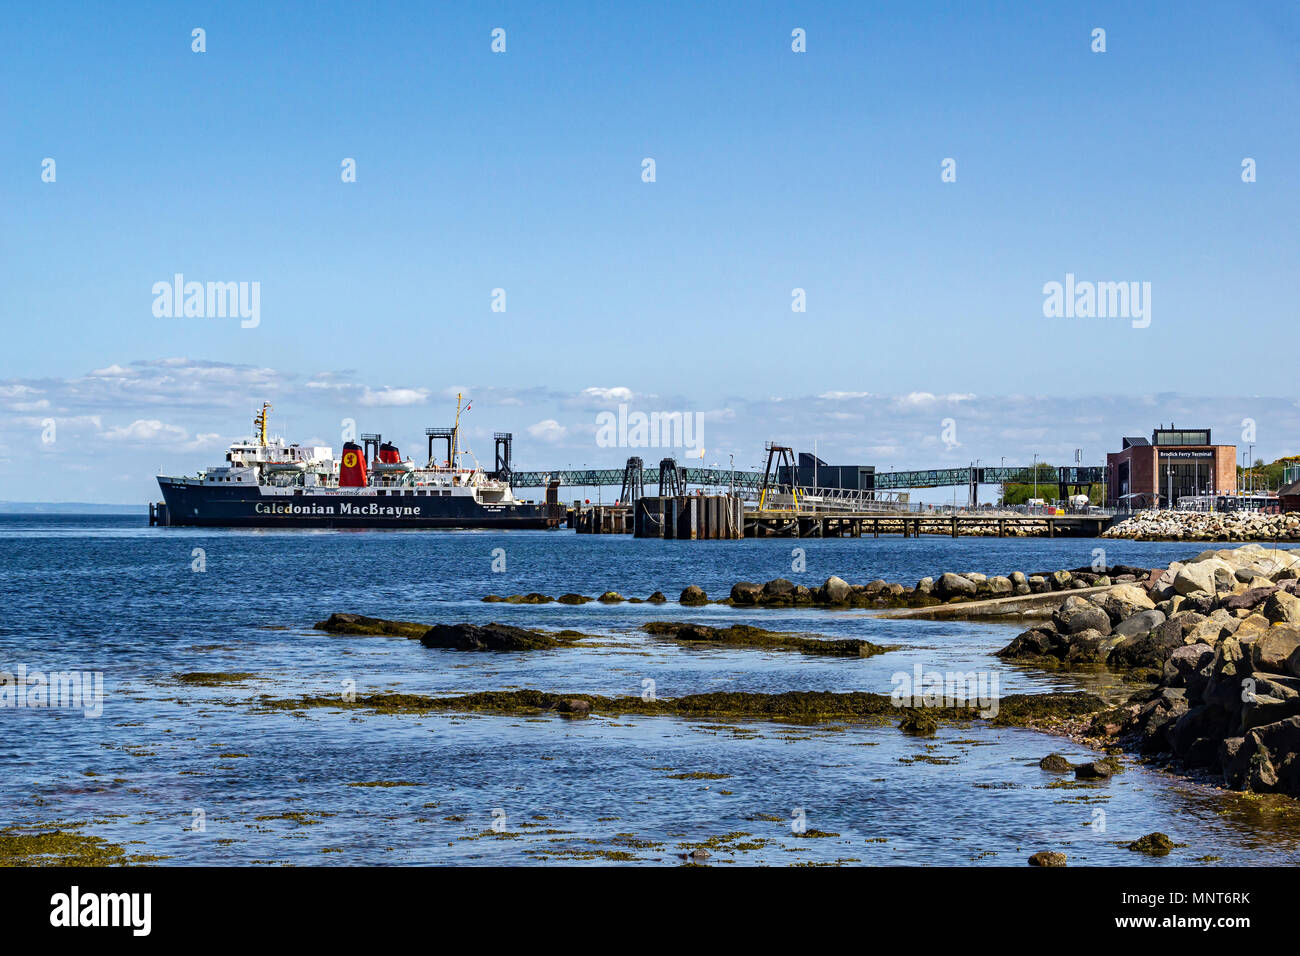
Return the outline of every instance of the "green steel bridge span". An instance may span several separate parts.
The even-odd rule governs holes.
[[[1009,467],[969,467],[888,472],[875,472],[875,491],[889,491],[987,484],[1033,484],[1037,473],[1037,483],[1046,487],[1056,484],[1059,488],[1081,487],[1104,482],[1106,468],[1098,466],[1070,466],[1050,468],[1042,466],[1013,466]],[[627,468],[602,469],[557,469],[553,471],[516,471],[511,473],[511,485],[518,488],[544,487],[557,480],[561,486],[579,487],[623,486]],[[763,486],[764,474],[760,472],[724,469],[678,467],[679,481],[686,486],[717,488],[734,488],[742,495],[757,494]],[[662,476],[660,468],[643,468],[640,477],[643,488],[659,484]]]

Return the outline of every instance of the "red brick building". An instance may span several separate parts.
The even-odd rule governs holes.
[[[1210,429],[1182,429],[1171,427],[1153,430],[1151,441],[1140,437],[1125,437],[1121,451],[1107,454],[1108,480],[1108,505],[1133,508],[1170,507],[1181,497],[1196,495],[1219,495],[1235,492],[1237,486],[1236,445],[1213,445]]]

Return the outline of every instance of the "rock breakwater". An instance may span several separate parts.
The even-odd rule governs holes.
[[[1147,540],[1251,542],[1300,541],[1300,513],[1266,514],[1255,512],[1204,512],[1150,511],[1140,513],[1113,526],[1103,533],[1102,537]]]
[[[1231,789],[1300,796],[1300,598],[1296,595],[1300,573],[1300,552],[1252,545],[1203,552],[1187,562],[1176,562],[1139,585],[1123,585],[1089,595],[1067,597],[1050,620],[1020,634],[998,654],[1001,658],[1052,667],[1103,667],[1155,685],[1133,695],[1125,703],[1093,719],[1089,732],[1146,756],[1171,758],[1182,770],[1215,774]]]

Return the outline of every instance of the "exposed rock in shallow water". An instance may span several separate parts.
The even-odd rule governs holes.
[[[484,625],[463,624],[431,625],[414,622],[396,621],[345,613],[334,613],[327,620],[316,623],[315,628],[333,633],[356,635],[393,636],[419,640],[426,647],[474,651],[526,651],[564,646],[585,635],[575,631],[544,632],[495,623]]]
[[[817,593],[822,602],[830,604],[846,604],[850,599],[853,590],[843,579],[836,576],[832,576],[827,578]]]
[[[569,699],[556,702],[554,709],[560,714],[573,717],[585,717],[590,714],[591,708],[589,701],[581,699]]]
[[[524,651],[555,648],[569,642],[572,638],[560,639],[547,633],[494,623],[484,625],[462,624],[430,626],[420,640],[425,647],[472,651]]]
[[[528,594],[503,596],[490,594],[480,600],[485,603],[538,604],[544,604],[554,602],[554,598],[550,596],[536,592],[532,592]]]
[[[1146,853],[1151,855],[1160,856],[1167,855],[1176,845],[1172,839],[1165,834],[1157,831],[1146,835],[1127,845],[1128,850]]]
[[[314,625],[315,629],[334,633],[356,635],[397,636],[412,639],[417,639],[423,636],[428,629],[428,625],[415,622],[389,620],[348,613],[332,613],[329,618]]]
[[[1075,775],[1077,779],[1109,779],[1113,774],[1112,765],[1103,759],[1084,763],[1074,766]]]
[[[1062,755],[1058,753],[1052,753],[1043,758],[1039,763],[1039,767],[1047,772],[1056,773],[1067,773],[1073,771],[1073,765]]]
[[[689,695],[677,698],[606,697],[588,694],[557,694],[531,690],[481,692],[440,698],[418,695],[385,693],[360,696],[348,701],[336,695],[318,695],[286,700],[262,699],[262,706],[276,710],[295,710],[312,707],[371,710],[380,713],[422,713],[448,711],[533,714],[553,710],[559,701],[579,699],[587,701],[593,713],[657,715],[696,718],[732,717],[791,723],[815,723],[825,721],[859,721],[890,722],[904,711],[889,695],[861,692],[794,691],[776,694],[724,692]],[[1031,695],[1011,695],[998,700],[998,713],[991,723],[1006,726],[1049,726],[1059,719],[1084,716],[1103,710],[1104,701],[1086,693],[1050,693]],[[940,723],[980,720],[976,707],[925,708]]]
[[[1065,854],[1057,851],[1039,851],[1028,858],[1029,865],[1040,867],[1063,867],[1067,865],[1067,858]]]
[[[931,710],[924,708],[917,708],[913,707],[906,710],[900,720],[899,729],[906,733],[918,736],[933,736],[937,733],[938,725],[938,720]]]
[[[798,651],[807,654],[829,656],[866,657],[886,652],[887,648],[859,639],[814,638],[798,634],[770,631],[745,625],[735,625],[719,628],[699,624],[671,622],[650,622],[641,627],[649,633],[688,644],[711,644]]]
[[[679,604],[690,606],[696,606],[705,604],[708,600],[707,595],[703,589],[695,585],[690,585],[683,589],[679,597]]]

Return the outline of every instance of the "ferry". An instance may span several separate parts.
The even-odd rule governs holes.
[[[361,435],[362,442],[346,441],[337,459],[331,447],[288,444],[280,437],[268,437],[270,403],[264,403],[254,419],[254,437],[230,444],[223,464],[203,469],[193,476],[157,476],[164,502],[151,507],[151,523],[178,526],[244,527],[545,529],[557,527],[564,516],[544,503],[516,500],[510,482],[510,434],[497,433],[496,469],[487,472],[460,444],[461,399],[458,394],[455,424],[450,428],[427,428],[428,460],[423,465],[402,457],[398,448],[377,434]],[[444,442],[445,457],[434,458],[435,443]],[[472,467],[461,467],[464,458],[472,460]]]

